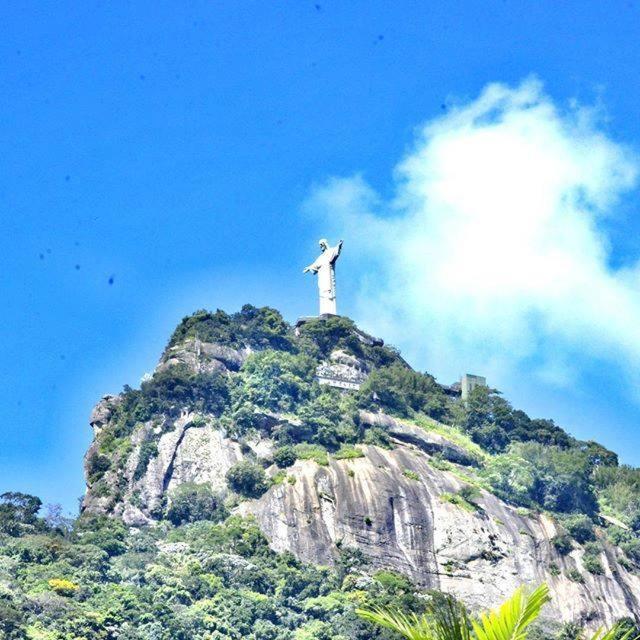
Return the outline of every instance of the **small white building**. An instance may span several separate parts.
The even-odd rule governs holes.
[[[461,396],[462,400],[466,400],[474,389],[479,386],[487,386],[487,382],[485,377],[471,374],[464,374],[461,379],[460,384]]]

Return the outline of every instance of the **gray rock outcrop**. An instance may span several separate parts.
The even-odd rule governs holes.
[[[296,481],[275,486],[258,500],[241,504],[242,513],[254,515],[276,551],[288,550],[306,561],[327,564],[334,562],[341,548],[359,548],[367,558],[369,570],[390,568],[410,576],[419,585],[454,593],[475,610],[496,605],[522,583],[537,584],[546,581],[552,590],[553,601],[545,615],[557,621],[581,621],[591,627],[612,623],[621,617],[638,615],[639,610],[640,578],[616,562],[614,549],[604,541],[603,576],[586,572],[582,564],[583,548],[579,545],[567,556],[559,555],[550,540],[560,531],[553,520],[543,515],[527,516],[483,490],[471,511],[450,501],[464,484],[450,472],[433,468],[423,453],[401,447],[389,451],[375,447],[365,447],[365,457],[347,461],[330,461],[329,467],[321,467],[310,461],[297,461],[289,473]],[[571,570],[577,570],[585,583],[573,581],[567,576]]]
[[[155,371],[162,371],[177,365],[183,365],[197,373],[210,373],[214,371],[238,371],[249,353],[248,349],[239,350],[217,343],[204,342],[194,338],[190,338],[181,343],[166,350]]]
[[[386,428],[397,444],[392,450],[360,445],[365,456],[350,460],[330,460],[328,467],[300,459],[287,472],[289,479],[270,488],[261,498],[240,503],[238,513],[254,516],[276,551],[290,551],[302,560],[318,564],[333,564],[339,557],[341,549],[358,548],[367,560],[362,570],[369,572],[384,568],[400,571],[422,586],[452,592],[473,608],[485,608],[498,603],[522,583],[549,582],[554,600],[546,615],[562,621],[579,620],[593,627],[640,613],[640,578],[623,567],[616,559],[616,550],[602,539],[604,575],[589,574],[582,565],[583,548],[578,543],[570,554],[562,557],[550,542],[559,531],[558,525],[546,515],[525,515],[484,490],[473,504],[456,503],[455,497],[465,483],[452,471],[442,470],[431,464],[432,455],[469,465],[476,463],[471,455],[445,437],[382,415],[362,412],[361,420]],[[132,435],[132,448],[123,467],[106,473],[106,480],[121,487],[117,502],[98,496],[90,488],[85,499],[85,510],[121,516],[130,527],[151,524],[172,491],[183,483],[210,483],[215,490],[226,491],[225,472],[236,462],[246,457],[268,459],[273,453],[273,442],[265,435],[243,443],[227,437],[215,421],[185,413],[168,425],[143,424]],[[156,452],[140,477],[136,477],[141,448],[151,431],[162,428]],[[276,414],[264,414],[264,421],[273,427],[284,419]],[[91,416],[108,419],[104,405]],[[578,571],[583,583],[570,580],[572,570]]]
[[[286,480],[272,485],[259,499],[241,501],[235,512],[254,517],[276,551],[289,551],[304,561],[317,564],[334,564],[347,549],[359,549],[364,559],[363,574],[389,568],[407,575],[418,585],[453,593],[474,609],[494,607],[522,583],[538,584],[546,580],[554,598],[545,615],[558,621],[579,621],[592,628],[626,617],[640,619],[640,576],[619,560],[620,552],[599,532],[601,574],[590,573],[584,565],[585,548],[576,542],[566,556],[559,553],[552,541],[562,530],[554,518],[514,508],[487,491],[461,492],[472,469],[480,465],[482,455],[438,423],[410,424],[379,412],[359,411],[359,424],[384,429],[394,445],[393,449],[357,444],[364,456],[343,461],[330,457],[326,467],[309,460],[298,460],[286,472]],[[153,525],[166,508],[175,489],[187,483],[207,483],[224,496],[227,491],[226,472],[237,462],[247,458],[263,464],[272,477],[280,470],[271,464],[278,432],[293,433],[303,426],[300,418],[256,409],[253,435],[235,439],[225,430],[231,419],[182,410],[177,403],[156,419],[127,426],[126,436],[119,435],[122,396],[104,396],[89,418],[95,438],[85,457],[88,486],[83,505],[85,512],[120,516],[128,526]],[[194,373],[220,372],[233,376],[251,352],[191,338],[165,351],[156,372],[178,365]],[[358,374],[360,383],[370,371],[365,362],[336,349],[325,363],[328,372]],[[212,551],[211,561],[233,576],[251,570],[239,560]],[[163,553],[180,553],[179,545],[162,547]]]

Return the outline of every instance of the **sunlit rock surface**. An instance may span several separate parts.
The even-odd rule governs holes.
[[[387,568],[404,573],[420,585],[453,593],[474,609],[495,606],[522,583],[537,584],[545,580],[551,587],[553,600],[545,615],[556,620],[582,622],[593,628],[627,616],[640,617],[640,579],[617,562],[614,548],[601,535],[603,575],[590,574],[582,565],[584,550],[578,543],[568,556],[559,555],[551,541],[558,531],[552,519],[544,515],[529,516],[482,490],[472,504],[451,500],[464,485],[463,474],[479,464],[474,452],[442,435],[443,430],[422,428],[379,413],[362,411],[359,417],[363,424],[385,428],[395,444],[392,450],[358,444],[364,456],[348,460],[329,459],[327,467],[302,459],[286,470],[286,478],[257,499],[242,502],[234,511],[255,518],[276,551],[290,551],[303,560],[318,564],[333,564],[345,549],[360,549],[365,559],[364,572]],[[89,482],[83,506],[86,512],[121,516],[130,527],[154,524],[176,488],[186,483],[208,483],[220,493],[228,492],[225,474],[237,461],[248,459],[269,464],[275,447],[270,435],[284,425],[293,428],[300,424],[296,417],[267,412],[257,415],[258,433],[241,442],[227,435],[214,415],[198,415],[176,408],[160,419],[136,425],[124,450],[113,452],[113,463],[97,485]],[[237,372],[250,352],[190,339],[164,353],[157,371],[179,363],[194,372]],[[105,395],[89,418],[96,436],[109,424],[122,398]],[[328,362],[365,373],[366,366],[338,352]],[[574,582],[566,576],[573,569],[578,569],[585,583]],[[87,462],[98,452],[96,440],[87,451]],[[114,489],[107,495],[99,488],[106,485]],[[144,446],[152,439],[154,448],[144,452]],[[272,476],[279,470],[272,464],[267,471]],[[451,466],[443,470],[442,460]],[[143,454],[149,458],[141,465]]]
[[[571,581],[565,574],[572,568],[581,569],[582,547],[563,557],[556,552],[550,540],[557,532],[553,521],[545,516],[527,517],[484,490],[476,501],[478,508],[470,511],[446,500],[465,484],[452,473],[430,465],[431,454],[439,453],[470,464],[467,453],[443,436],[403,424],[383,415],[363,414],[363,419],[386,423],[397,444],[393,450],[361,445],[365,457],[342,461],[332,460],[326,468],[311,461],[297,461],[286,473],[291,479],[269,489],[260,499],[243,502],[237,509],[242,515],[254,515],[276,551],[290,551],[303,560],[319,564],[331,564],[338,558],[340,548],[359,548],[367,560],[365,571],[388,568],[405,573],[420,585],[454,593],[474,609],[497,604],[522,583],[548,582],[555,597],[546,615],[567,621],[579,619],[595,626],[639,613],[640,579],[617,564],[612,548],[603,541],[606,551],[601,558],[606,574],[598,576],[583,570],[584,584]],[[248,449],[209,425],[200,425],[190,413],[176,419],[172,430],[160,436],[157,454],[151,459],[142,478],[134,479],[139,447],[150,424],[134,434],[132,451],[119,479],[124,488],[120,499],[113,505],[88,491],[84,507],[91,512],[119,514],[131,527],[151,523],[167,494],[184,482],[208,483],[224,492],[226,471],[236,462],[248,456],[269,458],[273,445],[269,438],[256,439]]]

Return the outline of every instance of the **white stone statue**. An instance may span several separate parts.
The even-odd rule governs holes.
[[[314,262],[303,270],[303,273],[311,272],[318,275],[319,299],[319,311],[320,315],[329,314],[336,315],[336,294],[335,271],[335,264],[340,254],[343,243],[342,239],[335,247],[329,247],[327,239],[321,239],[319,243],[322,253]]]

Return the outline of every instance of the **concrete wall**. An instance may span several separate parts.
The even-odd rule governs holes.
[[[462,375],[461,384],[461,396],[463,400],[467,399],[472,390],[478,386],[487,386],[486,379],[485,377],[476,375],[468,374]]]

